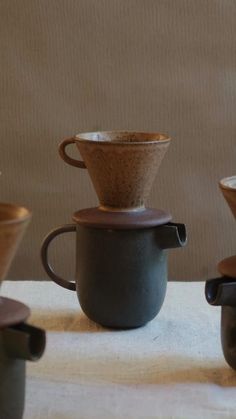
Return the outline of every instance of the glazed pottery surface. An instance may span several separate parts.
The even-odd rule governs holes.
[[[22,419],[24,407],[25,389],[25,360],[36,360],[41,357],[45,346],[45,331],[28,325],[24,323],[30,312],[28,307],[21,303],[4,297],[0,297],[0,419]],[[31,217],[30,211],[23,207],[11,204],[0,203],[0,285],[5,277]]]
[[[25,231],[31,217],[31,214],[29,210],[23,207],[11,204],[5,203],[0,203],[0,286],[7,273],[14,256]]]
[[[41,357],[44,351],[46,339],[44,331],[21,322],[0,328],[0,419],[22,419],[23,417],[25,394],[26,360],[36,361]],[[0,302],[6,310],[10,307],[9,302],[11,302],[11,306],[15,312],[16,305],[18,308],[18,318],[20,312],[23,320],[27,312],[29,313],[28,308],[22,304],[13,300],[6,299],[2,297]],[[12,313],[8,313],[10,318]]]
[[[116,211],[114,214],[114,211],[103,211],[98,208],[88,208],[77,211],[73,214],[73,220],[80,225],[84,226],[93,227],[104,229],[141,229],[149,227],[155,227],[159,225],[166,224],[172,220],[172,215],[160,209],[146,208],[144,210],[134,211]]]
[[[226,361],[232,368],[236,370],[236,278],[231,278],[222,276],[222,277],[210,280],[207,281],[205,285],[205,292],[206,298],[209,304],[218,306],[222,306],[221,311],[221,343],[224,356]]]
[[[59,147],[59,153],[63,160],[74,166],[88,169],[89,173],[100,203],[100,208],[108,211],[123,210],[130,211],[139,208],[145,207],[148,196],[159,167],[170,143],[170,138],[166,135],[158,133],[152,133],[121,131],[101,132],[83,133],[75,135],[75,137],[64,140]],[[84,161],[73,159],[66,154],[66,147],[71,144],[75,143]]]
[[[236,176],[231,176],[233,177],[228,177],[221,180],[219,184],[221,190],[223,195],[229,206],[235,218],[236,218]]]
[[[132,328],[141,326],[154,318],[161,308],[165,297],[167,280],[167,249],[182,246],[186,243],[186,233],[184,224],[169,223],[164,225],[152,228],[125,230],[104,229],[82,226],[78,224],[73,224],[60,227],[52,232],[45,238],[41,252],[43,265],[49,276],[58,284],[68,289],[77,291],[79,301],[84,312],[90,319],[104,326],[116,328]],[[54,273],[48,262],[48,247],[54,237],[65,232],[76,232],[77,243],[76,248],[76,283],[67,282]]]
[[[232,256],[221,261],[218,265],[218,271],[219,271],[221,275],[229,277],[234,278],[236,279],[236,255],[234,256]]]
[[[236,369],[236,256],[231,256],[221,261],[218,265],[218,270],[222,277],[208,280],[205,285],[205,295],[209,304],[214,305],[222,306],[221,313],[221,343],[225,359],[232,368]],[[236,218],[236,176],[233,176],[222,179],[219,183],[219,187],[235,218]]]

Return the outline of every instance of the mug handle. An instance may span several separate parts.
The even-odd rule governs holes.
[[[68,155],[66,152],[66,147],[71,144],[75,144],[76,142],[75,138],[73,137],[65,139],[59,144],[59,152],[60,156],[64,161],[70,165],[81,168],[86,168],[84,161],[75,159],[68,156]]]
[[[62,226],[55,229],[48,234],[43,241],[41,249],[41,260],[44,268],[49,277],[56,283],[64,288],[75,291],[76,290],[76,286],[75,282],[70,282],[62,278],[57,275],[56,274],[52,268],[48,260],[48,249],[51,242],[55,237],[61,234],[68,232],[76,232],[76,224],[69,224]]]

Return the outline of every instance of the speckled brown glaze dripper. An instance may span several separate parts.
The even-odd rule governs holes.
[[[100,209],[111,211],[127,211],[144,209],[154,180],[161,162],[165,154],[170,143],[170,138],[163,134],[155,133],[133,132],[126,131],[116,132],[103,132],[85,133],[79,134],[72,138],[64,140],[59,147],[59,151],[62,158],[69,164],[82,168],[87,168],[97,194],[100,204]],[[71,143],[75,143],[84,161],[82,161],[70,158],[65,152],[65,148]]]
[[[231,211],[235,218],[236,220],[236,176],[230,176],[232,177],[227,177],[222,179],[219,183],[219,186],[224,197],[231,210]],[[218,270],[220,273],[222,275],[233,278],[236,278],[236,256],[231,256],[219,262],[218,266]]]
[[[23,235],[31,217],[31,213],[26,208],[19,206],[11,204],[5,203],[0,203],[0,286],[7,273]]]
[[[222,179],[219,183],[219,185],[223,195],[231,210],[235,218],[236,218],[236,176],[231,176],[233,177],[229,177]]]

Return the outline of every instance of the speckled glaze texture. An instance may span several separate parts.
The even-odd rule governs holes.
[[[223,195],[231,210],[235,218],[236,218],[236,176],[231,176],[233,177],[228,177],[221,180],[219,184],[221,190]]]
[[[86,133],[76,135],[73,139],[65,140],[67,145],[75,143],[84,161],[77,163],[75,159],[70,159],[65,153],[65,146],[63,141],[59,147],[60,155],[66,162],[75,166],[82,167],[81,162],[88,170],[100,203],[100,208],[106,210],[130,210],[145,207],[151,188],[159,167],[169,145],[170,141],[169,137],[165,135],[157,133],[121,132],[100,132],[96,133]]]
[[[0,286],[7,273],[16,251],[31,217],[31,213],[25,208],[11,204],[4,203],[0,203]]]
[[[234,256],[232,256],[221,261],[218,265],[218,271],[219,271],[221,275],[229,277],[234,278],[236,279],[236,255]]]

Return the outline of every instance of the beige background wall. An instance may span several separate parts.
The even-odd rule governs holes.
[[[129,129],[168,132],[174,140],[164,160],[150,197],[150,205],[171,211],[176,221],[185,222],[188,228],[189,242],[185,249],[170,252],[170,278],[175,279],[204,279],[216,274],[216,263],[222,258],[235,252],[236,225],[218,190],[217,182],[222,177],[235,174],[236,146],[236,2],[232,0],[64,0],[0,0],[1,93],[0,98],[1,119],[0,128],[0,191],[1,200],[22,203],[33,210],[33,219],[9,275],[13,279],[46,279],[39,260],[40,243],[47,232],[59,224],[70,222],[72,212],[77,209],[96,205],[97,201],[87,173],[65,165],[58,156],[57,145],[65,137],[81,131],[115,129]],[[73,239],[58,241],[52,255],[58,270],[73,277]]]

